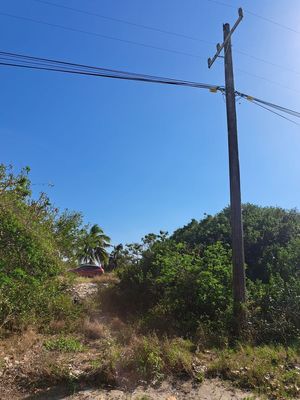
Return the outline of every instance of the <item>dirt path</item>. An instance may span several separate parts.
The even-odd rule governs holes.
[[[42,393],[38,395],[27,397],[26,400],[236,400],[249,399],[253,400],[258,398],[253,396],[249,393],[243,392],[237,389],[232,389],[225,386],[224,384],[217,380],[206,380],[203,384],[194,386],[190,381],[175,385],[168,382],[163,382],[159,387],[155,388],[150,387],[146,388],[140,387],[136,388],[132,393],[125,392],[121,390],[85,390],[72,395],[67,396],[62,393],[55,392]]]
[[[89,352],[66,355],[62,353],[47,353],[42,345],[47,337],[29,330],[21,336],[16,335],[7,341],[0,342],[0,361],[2,360],[0,367],[0,400],[19,400],[23,399],[30,400],[197,400],[226,400],[259,399],[246,392],[235,389],[228,384],[215,379],[211,380],[207,379],[200,385],[191,380],[185,381],[165,381],[158,386],[138,386],[129,391],[122,386],[110,390],[98,389],[84,389],[82,386],[80,391],[70,395],[70,388],[67,383],[64,387],[50,386],[48,390],[37,390],[34,395],[29,387],[37,378],[42,384],[47,385],[40,376],[40,371],[44,371],[46,378],[51,372],[50,364],[59,365],[68,356],[68,366],[78,370],[83,369],[88,361],[98,356],[97,342],[92,342],[93,346],[89,348]],[[92,282],[86,282],[75,285],[72,292],[74,301],[79,303],[96,294],[99,288],[108,286],[106,282],[96,284]],[[104,325],[108,323],[105,316],[100,316]]]
[[[168,382],[163,382],[158,388],[148,387],[138,387],[131,393],[120,390],[85,390],[69,396],[63,397],[58,394],[50,394],[50,397],[41,397],[37,400],[43,399],[48,400],[132,400],[205,400],[227,400],[258,399],[258,397],[253,396],[248,392],[244,392],[240,390],[227,386],[219,380],[206,380],[200,385],[196,385],[190,381],[175,384]],[[75,292],[78,298],[82,300],[94,294],[97,286],[93,283],[82,283],[75,286]],[[35,400],[33,397],[29,400]],[[47,396],[44,392],[43,396]]]

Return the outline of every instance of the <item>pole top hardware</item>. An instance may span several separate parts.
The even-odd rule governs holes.
[[[224,42],[221,44],[218,43],[216,46],[217,47],[217,51],[213,58],[209,58],[208,61],[208,68],[212,68],[211,67],[216,59],[220,56],[219,55],[223,49],[230,39],[233,33],[243,18],[244,14],[243,13],[243,9],[241,8],[238,9],[238,14],[239,16],[237,20],[229,33],[229,34]]]

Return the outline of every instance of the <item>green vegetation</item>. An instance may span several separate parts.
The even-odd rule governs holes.
[[[151,331],[157,333],[150,337],[146,336],[135,345],[131,361],[144,379],[150,378],[157,380],[169,373],[173,374],[186,374],[200,381],[205,377],[218,377],[229,380],[239,387],[256,391],[275,399],[287,399],[299,396],[300,386],[300,355],[299,344],[300,334],[300,213],[296,210],[289,211],[274,207],[262,207],[246,204],[243,208],[248,299],[247,298],[248,323],[240,342],[232,344],[232,289],[229,208],[214,216],[207,216],[201,221],[193,221],[170,236],[163,232],[158,235],[149,234],[140,243],[117,248],[113,264],[120,281],[102,296],[102,307],[126,316],[131,320],[134,314],[140,330],[145,333]],[[182,345],[188,337],[195,345],[188,348]],[[176,349],[176,339],[167,339],[166,335],[171,338],[182,337],[181,345]],[[166,346],[167,340],[173,340],[171,347]]]
[[[12,167],[0,166],[0,329],[7,331],[21,330],[32,324],[47,330],[52,320],[64,320],[66,325],[71,326],[80,313],[80,308],[74,305],[67,291],[71,280],[66,277],[62,280],[62,275],[76,262],[79,249],[83,248],[88,235],[87,228],[82,225],[82,218],[80,214],[67,211],[60,213],[58,209],[52,206],[48,197],[43,193],[35,200],[31,195],[29,175],[29,168],[25,168],[17,175],[13,173]]]
[[[215,216],[207,216],[199,222],[194,220],[183,228],[178,230],[170,237],[162,232],[158,235],[147,235],[140,244],[129,246],[123,250],[123,263],[117,270],[120,281],[117,296],[132,311],[132,304],[136,305],[135,312],[141,315],[146,326],[190,336],[202,336],[213,345],[226,344],[230,338],[232,325],[232,296],[229,209],[227,208]],[[288,211],[278,208],[256,206],[248,204],[243,206],[248,287],[249,326],[244,333],[246,339],[256,343],[291,343],[298,340],[300,325],[300,242],[298,237],[300,233],[300,215],[296,210]]]
[[[255,390],[268,395],[268,398],[294,398],[299,396],[300,392],[300,366],[299,368],[300,353],[290,348],[287,349],[281,346],[262,346],[254,348],[249,346],[241,346],[236,349],[228,349],[218,353],[215,359],[208,369],[207,375],[233,381],[237,385],[246,389]]]
[[[207,216],[199,221],[193,220],[170,236],[164,232],[146,235],[140,243],[115,246],[110,254],[106,253],[110,240],[98,225],[83,226],[81,214],[56,210],[44,193],[36,200],[31,195],[28,167],[15,176],[11,168],[0,165],[0,334],[4,337],[13,337],[12,333],[31,336],[29,327],[35,328],[32,343],[40,341],[40,355],[33,352],[40,376],[35,380],[49,384],[65,382],[96,382],[103,384],[116,385],[117,377],[123,374],[130,383],[139,381],[158,382],[170,376],[180,379],[189,378],[201,383],[205,377],[218,377],[231,381],[237,386],[259,392],[273,399],[288,399],[300,395],[300,213],[296,210],[286,210],[274,207],[260,207],[249,204],[243,205],[248,300],[247,304],[248,324],[239,342],[232,342],[232,276],[229,213],[228,207],[214,216]],[[100,295],[79,305],[73,303],[69,290],[75,280],[66,273],[78,259],[85,262],[95,261],[103,263],[113,272],[94,280],[99,286]],[[38,372],[27,371],[29,377]],[[77,368],[82,360],[83,370]],[[87,283],[86,279],[76,281]]]
[[[44,343],[44,347],[48,350],[50,351],[71,352],[80,352],[84,350],[84,346],[75,338],[71,337],[64,337],[62,336],[60,337],[46,340]]]
[[[78,257],[81,262],[91,263],[96,262],[106,264],[108,263],[109,257],[106,249],[110,246],[110,238],[104,234],[103,230],[97,225],[93,225],[90,230],[90,231],[83,234],[77,254]]]
[[[170,375],[174,375],[178,377],[195,377],[192,365],[193,359],[193,352],[194,346],[190,341],[179,338],[170,339],[166,338],[160,338],[155,334],[151,336],[143,336],[135,337],[127,349],[124,355],[124,358],[121,363],[122,368],[136,371],[137,376],[141,379],[149,381],[160,381]]]

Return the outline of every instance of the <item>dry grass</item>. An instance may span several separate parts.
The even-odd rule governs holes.
[[[118,317],[113,317],[113,318],[110,323],[110,326],[113,331],[117,331],[117,332],[122,330],[126,328],[128,326]]]
[[[194,357],[192,344],[188,341],[180,338],[170,340],[166,338],[161,339],[154,334],[147,336],[133,336],[131,342],[124,347],[124,356],[122,362],[123,369],[134,371],[138,378],[144,380],[157,382],[168,376],[174,375],[178,377],[195,377],[199,380],[195,375],[193,364]]]
[[[245,346],[241,346],[237,349],[220,351],[215,354],[215,359],[208,367],[207,375],[211,377],[218,377],[231,381],[236,385],[242,388],[254,390],[267,395],[270,399],[282,399],[299,398],[300,392],[300,351],[292,348],[287,349],[281,346],[263,346],[257,347]]]
[[[230,380],[234,385],[266,394],[271,399],[290,399],[299,395],[300,379],[300,357],[299,350],[288,350],[281,347],[264,346],[255,348],[244,346],[234,350],[195,352],[194,346],[190,341],[179,338],[161,338],[153,334],[145,336],[139,334],[129,325],[117,318],[103,322],[86,318],[77,334],[78,340],[86,345],[79,351],[65,351],[65,340],[62,347],[48,349],[44,342],[51,343],[57,339],[57,335],[42,336],[31,329],[18,336],[16,335],[0,342],[0,359],[5,361],[6,374],[4,379],[10,379],[15,385],[26,389],[41,388],[61,384],[69,387],[86,383],[98,385],[105,384],[115,385],[124,378],[129,385],[133,386],[140,380],[156,382],[168,377],[191,378],[201,382],[204,376]],[[123,339],[127,333],[127,341]]]
[[[82,332],[86,338],[91,340],[95,340],[108,337],[109,335],[109,331],[107,327],[102,323],[98,321],[91,321],[90,319],[86,319],[83,323],[82,328]]]
[[[0,341],[0,356],[4,356],[8,354],[13,358],[14,357],[22,356],[26,351],[34,346],[40,339],[40,335],[33,328],[29,328],[20,334],[16,334],[11,336],[4,340]]]
[[[111,273],[106,273],[96,278],[94,278],[95,280],[95,282],[97,282],[109,284],[117,284],[119,281],[119,279],[114,273],[110,272]]]
[[[65,324],[63,320],[50,322],[49,331],[56,335],[42,335],[31,329],[20,335],[12,336],[0,342],[0,372],[3,364],[6,369],[4,386],[10,380],[14,385],[29,389],[62,384],[66,386],[78,385],[86,383],[98,385],[104,384],[115,385],[121,382],[134,386],[139,381],[157,382],[167,377],[188,378],[201,382],[205,376],[230,380],[234,385],[264,393],[271,399],[288,399],[300,394],[300,352],[295,350],[287,350],[281,347],[264,346],[255,348],[251,347],[242,347],[232,350],[205,351],[204,347],[197,351],[190,341],[179,338],[160,337],[153,333],[142,335],[138,328],[138,320],[134,323],[125,322],[119,316],[124,317],[122,313],[118,313],[113,308],[114,297],[113,284],[116,278],[111,274],[106,274],[96,279],[99,286],[99,295],[94,298],[87,298],[84,302],[85,319],[78,321],[73,339],[65,335]],[[100,293],[107,294],[106,300],[112,308],[107,313]],[[83,282],[92,282],[86,278]]]
[[[63,332],[66,328],[66,322],[63,320],[53,320],[55,321],[51,321],[49,325],[49,331],[52,333],[59,333]]]
[[[103,275],[97,276],[92,278],[84,277],[77,276],[75,279],[75,283],[100,283],[115,284],[119,282],[119,280],[115,274],[110,272],[111,273],[104,273]]]
[[[133,326],[127,325],[125,325],[124,328],[114,332],[114,334],[119,342],[124,346],[130,345],[129,344],[133,341],[134,341],[137,334]]]

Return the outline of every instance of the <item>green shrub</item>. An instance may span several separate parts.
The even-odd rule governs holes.
[[[232,265],[230,247],[231,243],[230,216],[230,209],[227,208],[214,216],[207,216],[199,222],[194,220],[186,226],[177,230],[170,238],[162,233],[158,235],[148,234],[140,244],[134,244],[124,251],[128,261],[117,271],[120,281],[115,298],[123,307],[140,315],[143,330],[150,329],[171,334],[177,333],[196,337],[205,344],[223,346],[229,342],[233,324],[232,315]],[[245,243],[246,271],[248,278],[248,303],[249,319],[248,332],[243,332],[256,343],[277,342],[286,344],[299,339],[300,323],[300,238],[300,213],[296,210],[286,210],[275,207],[260,207],[247,203],[243,208]]]
[[[9,277],[7,274],[0,274],[0,321],[3,328],[9,330],[20,330],[30,325],[34,325],[46,331],[51,321],[64,319],[68,327],[74,322],[81,312],[81,308],[73,304],[71,297],[67,294],[65,285],[58,279],[50,278],[43,280],[39,280],[20,269],[12,272]]]
[[[160,345],[159,340],[155,335],[151,338],[144,337],[142,340],[137,342],[134,348],[134,354],[132,362],[134,363],[137,371],[144,379],[149,380],[160,380],[164,377],[163,372],[164,366],[164,362],[162,357]]]
[[[43,193],[36,201],[31,197],[30,186],[30,181],[28,177],[29,169],[23,169],[19,175],[14,175],[11,167],[6,167],[0,163],[0,327],[8,331],[22,329],[29,325],[35,325],[45,330],[52,320],[65,319],[67,325],[76,318],[80,310],[73,305],[70,297],[67,293],[68,283],[63,284],[59,276],[69,266],[62,259],[72,253],[79,231],[80,218],[79,214],[66,212],[60,215],[57,209],[53,208],[47,196]]]
[[[296,278],[291,278],[286,282],[278,275],[271,278],[269,284],[262,284],[261,282],[249,283],[249,324],[251,335],[257,342],[271,343],[270,342],[287,344],[300,339],[300,280]]]
[[[217,320],[231,307],[231,271],[230,252],[219,243],[207,247],[201,255],[189,251],[184,245],[175,243],[171,241],[155,243],[144,255],[139,265],[130,266],[118,272],[120,279],[120,288],[131,304],[138,304],[141,310],[148,311],[154,321],[157,314],[160,319],[171,316],[174,323],[179,329],[186,332],[195,330],[201,320]]]

